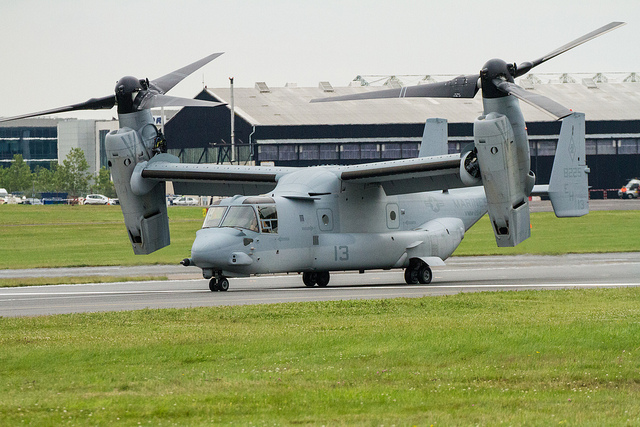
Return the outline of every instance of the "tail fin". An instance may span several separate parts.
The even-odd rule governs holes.
[[[425,157],[445,155],[448,154],[448,135],[447,120],[439,118],[431,118],[426,121],[419,153],[418,157]]]
[[[548,190],[550,199],[557,217],[577,217],[585,215],[589,212],[588,199],[588,177],[589,169],[586,164],[585,133],[585,114],[575,112],[563,119]]]

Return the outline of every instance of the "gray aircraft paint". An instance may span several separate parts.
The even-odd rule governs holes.
[[[354,270],[407,267],[410,258],[448,258],[462,240],[465,231],[486,213],[486,201],[482,188],[462,189],[446,193],[436,192],[397,196],[387,196],[378,188],[354,188],[335,195],[326,195],[311,201],[278,196],[278,192],[272,193],[278,212],[278,233],[259,233],[254,231],[219,228],[199,230],[190,256],[196,265],[206,270],[205,276],[221,269],[224,275],[231,277],[239,275],[284,272]],[[220,206],[243,206],[244,197],[221,200]],[[333,214],[330,229],[322,222],[322,214]],[[392,221],[392,228],[387,217],[392,211],[397,220],[397,229]],[[244,237],[253,240],[248,246],[243,244]],[[250,263],[239,263],[240,257]]]

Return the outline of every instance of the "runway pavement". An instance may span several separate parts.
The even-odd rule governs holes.
[[[590,211],[617,210],[640,210],[640,199],[593,199],[589,201],[589,207]],[[530,202],[530,212],[554,212],[550,200],[535,200]]]
[[[203,279],[184,279],[164,281],[27,287],[21,288],[0,288],[0,317],[30,316],[69,313],[128,310],[148,308],[178,308],[204,306],[263,304],[290,302],[433,296],[463,292],[632,286],[640,286],[640,253],[614,253],[553,256],[503,256],[450,258],[446,266],[434,269],[434,279],[431,285],[405,285],[402,270],[369,272],[364,274],[350,273],[333,274],[328,288],[306,288],[298,274],[231,279],[230,291],[213,293],[208,290],[208,282]],[[152,266],[156,271],[162,270],[162,266]],[[71,275],[87,275],[83,272]]]

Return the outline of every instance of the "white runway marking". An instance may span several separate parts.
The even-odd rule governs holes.
[[[362,290],[430,290],[463,288],[468,289],[478,289],[548,287],[627,287],[640,286],[640,282],[630,283],[558,283],[514,284],[486,284],[476,285],[470,284],[448,285],[399,285],[363,286],[344,285],[340,286],[330,286],[323,288],[316,287],[312,288],[304,287],[272,288],[262,290],[285,292],[297,291],[302,292],[311,292],[346,291],[355,289]],[[95,291],[61,292],[4,292],[0,301],[10,301],[16,299],[10,297],[30,296],[43,296],[53,298],[111,295],[136,295],[159,294],[211,293],[205,289],[173,289],[169,290]],[[252,290],[246,289],[231,289],[227,292],[242,292]],[[162,283],[169,283],[172,281],[165,281]]]

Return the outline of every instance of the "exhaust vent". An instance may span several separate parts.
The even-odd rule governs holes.
[[[256,82],[255,85],[255,89],[259,91],[261,93],[270,93],[271,91],[265,82]]]
[[[320,83],[319,81],[319,88],[323,90],[325,92],[334,92],[334,88],[332,86],[329,82],[325,82],[321,81]]]

